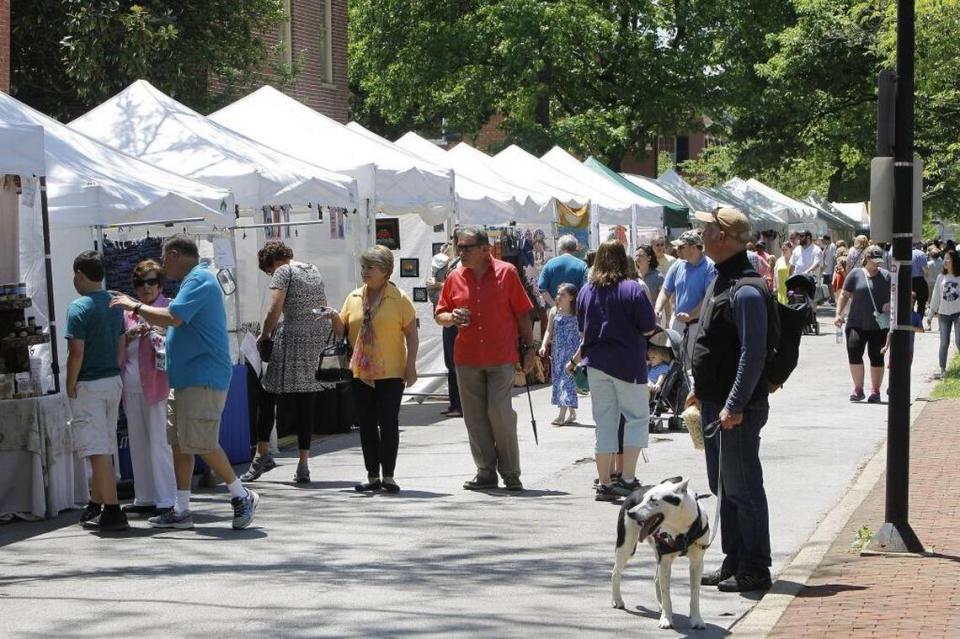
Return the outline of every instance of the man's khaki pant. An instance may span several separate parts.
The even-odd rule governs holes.
[[[463,412],[473,459],[477,467],[477,474],[482,479],[495,480],[498,472],[503,479],[520,478],[519,450],[517,436],[517,415],[512,406],[512,392],[515,376],[514,364],[487,367],[457,366],[456,370]]]

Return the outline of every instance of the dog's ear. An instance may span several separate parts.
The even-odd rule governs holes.
[[[689,477],[680,482],[677,487],[676,492],[682,494],[686,492],[688,487],[689,481]]]
[[[661,484],[668,483],[679,483],[683,481],[683,477],[681,476],[674,476],[676,477],[672,477],[665,479],[660,482]]]
[[[662,497],[662,500],[675,506],[679,506],[681,503],[681,498],[674,494],[669,494]]]

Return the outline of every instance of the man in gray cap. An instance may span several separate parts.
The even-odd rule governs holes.
[[[703,238],[706,253],[716,261],[717,278],[710,285],[694,347],[692,360],[693,388],[687,403],[699,403],[703,425],[719,422],[721,432],[706,441],[706,463],[711,491],[721,497],[719,502],[723,561],[719,569],[703,576],[701,584],[712,585],[727,593],[770,589],[771,550],[768,507],[759,452],[761,430],[768,418],[769,381],[763,376],[767,353],[768,310],[772,304],[770,294],[746,256],[746,243],[752,238],[749,220],[737,209],[721,208],[710,212],[696,212],[696,218],[705,223]]]
[[[669,327],[682,333],[691,325],[698,321],[702,302],[708,286],[716,274],[712,260],[703,254],[703,245],[700,233],[695,230],[687,230],[671,243],[678,250],[678,258],[670,268],[666,276],[655,306],[658,324],[662,326],[670,319]],[[672,319],[665,317],[665,307],[672,304],[674,312]]]

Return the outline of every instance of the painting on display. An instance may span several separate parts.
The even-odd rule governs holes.
[[[412,289],[413,293],[413,302],[421,302],[423,303],[428,302],[428,293],[426,287],[415,287]]]
[[[400,241],[399,218],[384,218],[375,220],[375,235],[377,244],[384,246],[391,250],[400,250]]]
[[[415,278],[419,277],[419,258],[400,258],[400,277],[405,278]]]
[[[573,254],[584,260],[589,247],[589,238],[590,218],[588,205],[575,209],[567,206],[561,202],[556,202],[557,222],[557,236],[570,235],[574,236],[578,242],[578,248]]]

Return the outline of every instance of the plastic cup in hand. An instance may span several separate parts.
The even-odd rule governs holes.
[[[842,344],[843,342],[843,329],[841,328],[837,328],[836,333],[836,343],[838,344]]]

